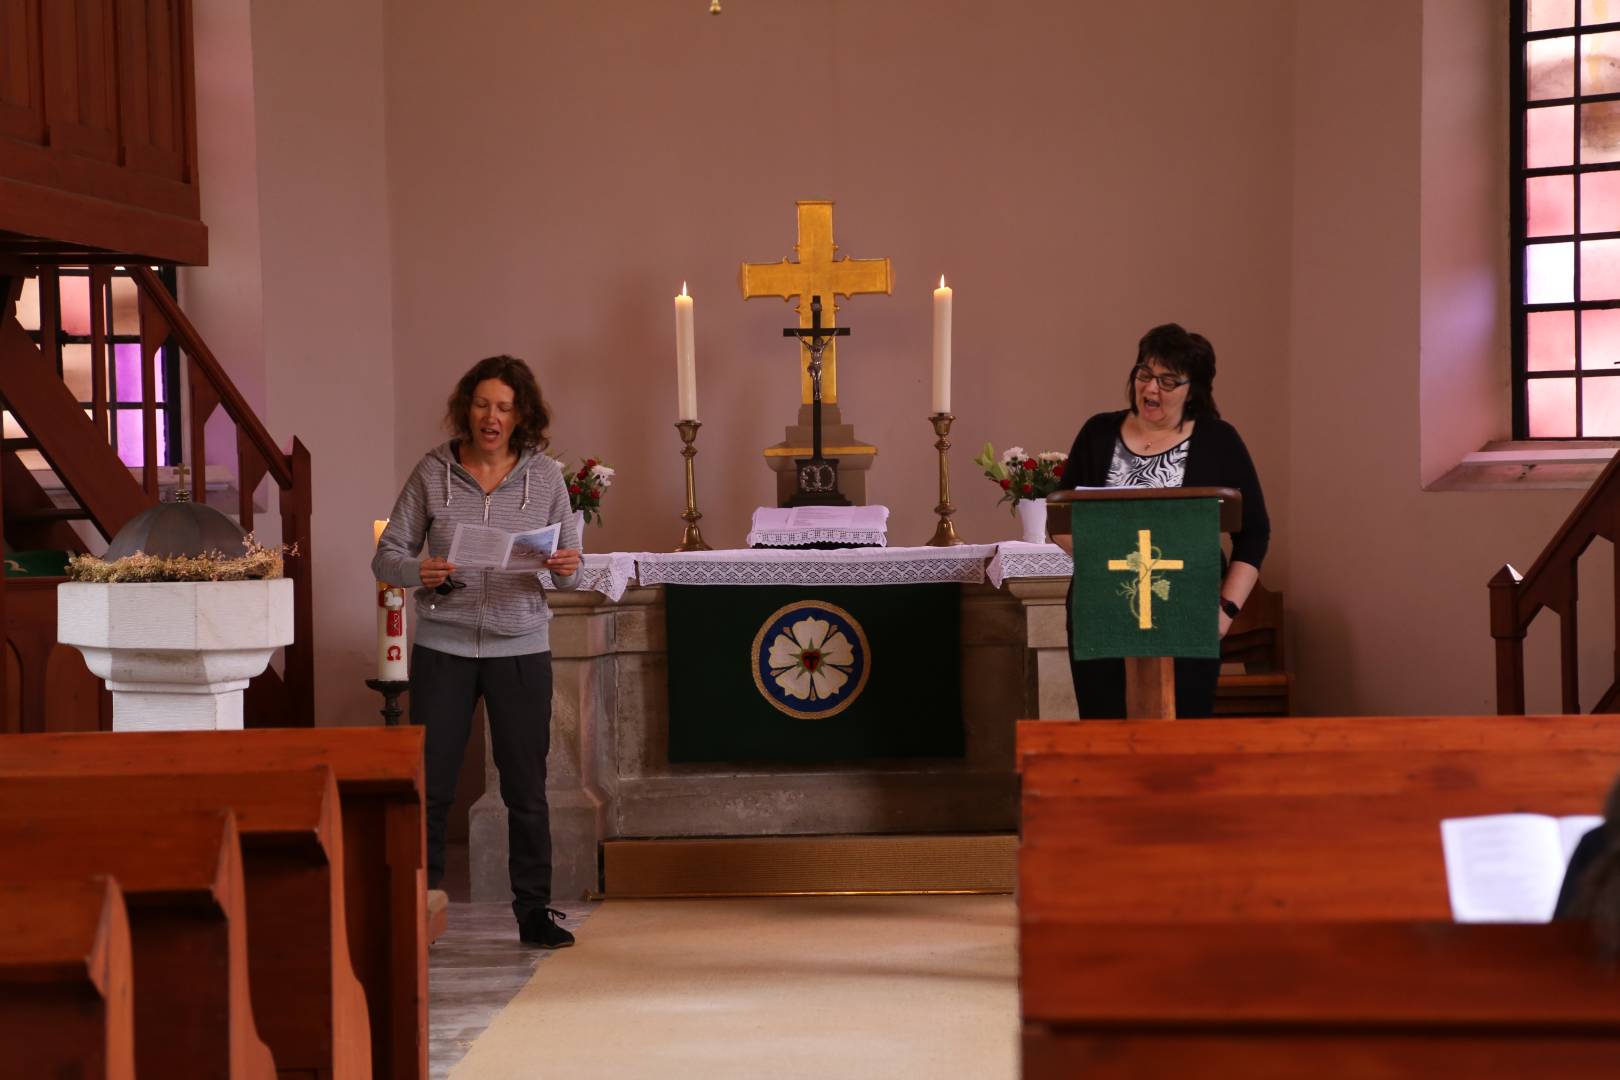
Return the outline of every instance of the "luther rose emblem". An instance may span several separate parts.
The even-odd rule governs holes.
[[[871,656],[865,633],[854,617],[840,607],[820,601],[801,601],[781,608],[766,619],[755,637],[752,650],[753,676],[757,690],[778,710],[798,719],[829,718],[847,709],[863,692],[870,672]]]

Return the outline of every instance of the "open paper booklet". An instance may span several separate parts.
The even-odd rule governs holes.
[[[448,556],[448,561],[458,568],[490,568],[514,571],[537,571],[545,569],[545,560],[557,550],[561,525],[554,523],[540,529],[513,534],[492,527],[462,523],[457,525]]]
[[[1455,922],[1548,922],[1552,919],[1568,862],[1582,836],[1604,820],[1591,814],[1560,817],[1518,813],[1442,820],[1441,831],[1450,901]]]

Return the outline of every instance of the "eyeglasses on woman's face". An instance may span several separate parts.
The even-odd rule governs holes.
[[[1190,383],[1190,379],[1167,373],[1156,374],[1149,368],[1145,366],[1137,366],[1134,370],[1133,374],[1135,381],[1139,384],[1145,385],[1151,381],[1156,381],[1160,389],[1165,393],[1170,393],[1181,387]]]

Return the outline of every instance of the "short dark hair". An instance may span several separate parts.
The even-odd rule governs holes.
[[[468,418],[474,391],[481,382],[497,378],[513,390],[517,421],[511,436],[511,445],[519,452],[532,449],[543,450],[548,445],[547,430],[550,420],[538,383],[532,371],[523,360],[504,354],[486,358],[476,363],[461,377],[447,402],[445,425],[455,437],[471,440]]]
[[[1212,387],[1216,372],[1216,356],[1211,343],[1202,335],[1188,331],[1178,324],[1168,323],[1152,328],[1140,339],[1135,362],[1126,383],[1127,399],[1132,413],[1136,412],[1135,381],[1135,368],[1146,366],[1149,360],[1156,360],[1168,370],[1189,380],[1187,400],[1183,415],[1184,420],[1198,420],[1204,418],[1219,418]]]

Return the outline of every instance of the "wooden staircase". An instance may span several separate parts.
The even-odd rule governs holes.
[[[109,540],[132,518],[158,501],[160,397],[164,389],[183,395],[183,432],[168,454],[172,463],[191,463],[194,475],[206,476],[206,426],[221,409],[235,427],[236,513],[245,530],[255,529],[255,490],[269,476],[284,543],[298,543],[299,555],[285,564],[295,589],[295,643],[285,650],[279,675],[273,667],[249,686],[246,710],[249,727],[313,724],[313,656],[309,560],[310,458],[296,438],[288,452],[280,450],[154,271],[141,265],[130,270],[137,294],[141,367],[138,414],[142,436],[139,470],[125,466],[115,447],[108,388],[111,270],[95,265],[87,275],[63,276],[55,266],[36,266],[31,274],[40,297],[38,328],[24,327],[16,308],[26,277],[0,277],[0,399],[27,435],[0,446],[0,494],[7,551],[37,548],[85,551],[86,544],[70,522],[83,519]],[[107,699],[74,650],[56,644],[54,590],[60,578],[9,578],[0,574],[0,613],[9,654],[0,683],[0,700],[7,703],[0,731],[86,730],[110,725]],[[91,403],[87,409],[64,382],[59,296],[81,285],[89,290]],[[27,451],[38,451],[75,503],[60,508],[22,459]],[[161,389],[156,360],[172,342],[182,359],[177,387]]]
[[[234,427],[232,466],[243,528],[254,529],[254,493],[267,477],[284,542],[297,542],[300,554],[286,563],[296,594],[295,645],[246,691],[249,726],[313,724],[309,454],[297,439],[283,452],[254,414],[152,267],[207,263],[207,228],[201,219],[191,0],[6,0],[0,14],[0,197],[0,402],[24,433],[0,435],[0,501],[6,550],[84,550],[83,528],[108,538],[160,497],[160,468],[186,463],[206,491],[206,425],[221,412]],[[0,671],[0,732],[90,729],[110,726],[110,700],[76,651],[55,644],[55,591],[60,579],[0,574],[0,617],[5,649]],[[118,386],[113,375],[132,366],[110,338],[127,336],[133,324],[140,362]],[[40,457],[56,475],[71,504],[63,506],[35,479]],[[20,322],[17,305],[28,280],[37,284],[37,313]],[[138,417],[138,447],[118,437]],[[74,334],[64,331],[64,300],[72,304]],[[72,349],[75,384],[67,384],[67,349]],[[133,473],[120,456],[139,462]]]
[[[1491,633],[1494,639],[1498,714],[1519,716],[1526,712],[1525,693],[1524,641],[1529,626],[1544,609],[1559,615],[1561,711],[1567,714],[1580,713],[1579,644],[1579,561],[1586,550],[1599,537],[1610,541],[1615,562],[1616,651],[1613,681],[1593,706],[1592,713],[1620,712],[1620,455],[1613,458],[1528,571],[1523,575],[1506,563],[1489,581]]]

